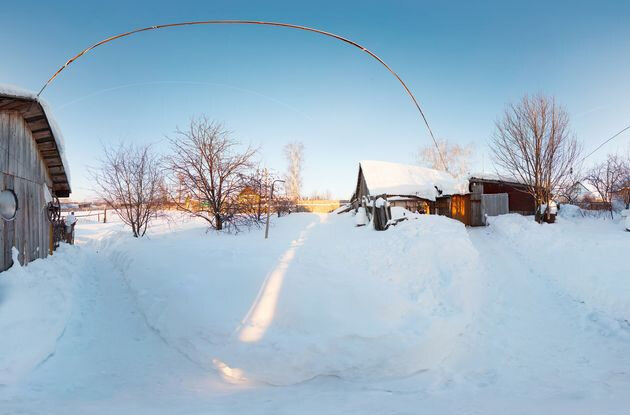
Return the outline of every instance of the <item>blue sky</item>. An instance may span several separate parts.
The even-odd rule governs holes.
[[[178,21],[216,19],[250,19],[289,22],[335,32],[365,45],[391,65],[407,83],[420,102],[438,138],[475,146],[473,170],[492,169],[487,145],[495,123],[507,102],[518,100],[523,94],[540,92],[555,96],[572,116],[572,129],[587,151],[630,123],[630,2],[428,2],[412,1],[302,2],[185,1],[171,2],[40,2],[24,1],[5,4],[0,15],[0,82],[37,90],[68,57],[104,37],[138,27]],[[349,197],[353,189],[359,159],[375,159],[413,163],[419,147],[431,143],[413,105],[398,83],[383,67],[359,50],[332,39],[310,33],[267,27],[225,26],[200,26],[148,32],[100,47],[70,66],[42,96],[51,104],[65,137],[75,199],[89,197],[91,184],[86,168],[96,165],[102,143],[151,142],[165,151],[164,138],[178,126],[185,127],[192,116],[203,114],[226,125],[240,141],[260,147],[261,162],[281,172],[287,167],[281,149],[288,141],[299,140],[305,143],[304,193],[329,190],[338,197]],[[630,145],[629,132],[610,143],[589,161]]]

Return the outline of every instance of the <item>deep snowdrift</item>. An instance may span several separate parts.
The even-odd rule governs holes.
[[[220,370],[234,381],[259,381],[271,384],[290,384],[321,376],[335,376],[356,380],[401,377],[432,368],[453,352],[453,342],[473,321],[480,294],[481,277],[478,271],[477,255],[462,224],[442,217],[430,216],[402,223],[386,232],[376,232],[368,228],[355,228],[351,215],[295,215],[281,220],[271,231],[271,240],[265,241],[258,232],[239,236],[219,235],[212,238],[187,232],[142,241],[120,242],[111,254],[126,276],[149,323],[171,344],[197,362]]]
[[[56,343],[64,330],[72,308],[78,259],[72,254],[77,252],[75,247],[62,246],[53,256],[46,259],[37,259],[25,267],[15,265],[7,271],[0,273],[0,385],[12,384],[18,381],[55,352]]]
[[[556,224],[538,224],[529,217],[513,214],[490,218],[490,225],[494,234],[520,252],[525,260],[527,265],[540,274],[546,275],[556,283],[558,288],[572,296],[577,301],[582,302],[594,311],[621,321],[630,321],[630,274],[627,264],[627,259],[630,254],[630,235],[623,231],[623,225],[617,220],[583,217],[575,212],[572,206],[566,206],[561,209]]]
[[[6,386],[0,388],[0,408],[9,413],[362,413],[409,413],[421,408],[430,413],[525,413],[618,414],[628,407],[630,326],[624,318],[630,306],[625,269],[629,233],[616,221],[569,217],[564,209],[555,225],[537,225],[532,218],[510,215],[492,219],[489,227],[465,229],[460,223],[443,218],[423,215],[379,233],[368,227],[356,228],[351,214],[323,216],[301,214],[277,219],[266,242],[261,230],[235,235],[206,233],[203,223],[176,218],[153,225],[148,239],[136,240],[110,215],[108,225],[80,217],[76,247],[64,247],[51,258],[0,274],[0,373]]]

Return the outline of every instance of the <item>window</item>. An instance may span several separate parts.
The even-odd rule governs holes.
[[[8,221],[13,220],[16,215],[18,207],[18,202],[17,198],[15,194],[12,190],[4,190],[0,192],[0,216],[3,220]]]

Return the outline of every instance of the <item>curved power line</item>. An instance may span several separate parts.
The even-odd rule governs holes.
[[[83,50],[71,58],[51,76],[38,92],[37,97],[39,97],[46,88],[62,71],[76,60],[93,49],[114,40],[142,32],[166,28],[197,25],[222,24],[255,25],[262,25],[295,29],[307,31],[331,37],[351,45],[363,51],[375,59],[380,63],[397,79],[411,99],[422,118],[427,129],[432,139],[444,168],[448,171],[448,167],[446,164],[437,142],[426,117],[415,97],[405,83],[395,71],[380,58],[375,54],[363,46],[349,39],[333,33],[309,27],[291,24],[287,23],[245,20],[208,20],[206,21],[194,21],[174,23],[150,26],[115,35],[102,40]]]

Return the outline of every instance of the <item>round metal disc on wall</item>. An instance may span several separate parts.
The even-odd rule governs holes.
[[[12,190],[4,190],[0,192],[0,216],[3,220],[8,221],[13,220],[16,215],[18,207],[18,202],[17,198],[15,194]]]

